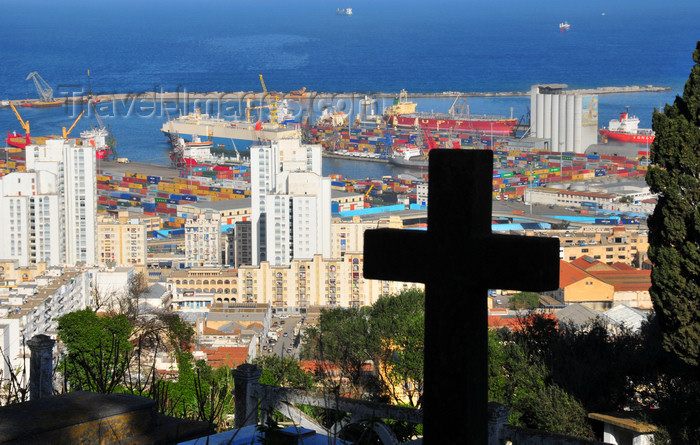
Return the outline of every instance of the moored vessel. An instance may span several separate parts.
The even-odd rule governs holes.
[[[407,168],[417,168],[422,169],[428,167],[428,157],[421,148],[412,144],[411,144],[398,148],[397,147],[389,158],[389,164]]]
[[[626,111],[621,113],[618,119],[614,119],[610,120],[608,127],[604,127],[600,129],[600,133],[603,137],[621,142],[641,144],[652,144],[656,133],[651,129],[642,129],[638,128],[639,120],[636,116],[630,116],[628,106]]]
[[[216,155],[211,152],[214,144],[210,141],[201,141],[199,137],[195,135],[192,142],[186,142],[182,137],[174,138],[173,150],[170,154],[171,164],[176,167],[207,166],[228,166],[245,164],[246,160],[242,159],[236,150],[236,158],[227,157],[220,155]]]
[[[417,112],[407,114],[394,116],[392,121],[394,126],[406,128],[427,128],[432,131],[453,131],[472,134],[492,135],[501,136],[512,135],[517,123],[517,119],[510,119],[503,116],[499,116],[440,113]]]
[[[105,159],[112,153],[112,149],[108,146],[107,141],[109,134],[108,129],[101,127],[95,127],[90,130],[83,131],[80,134],[82,145],[89,145],[95,148],[96,152],[96,159]]]
[[[26,102],[19,104],[23,107],[38,108],[45,108],[58,107],[63,106],[64,102],[60,100],[54,100],[56,101],[44,102]]]
[[[502,136],[514,134],[517,119],[494,115],[479,115],[471,114],[465,100],[460,97],[456,98],[448,113],[424,112],[415,112],[416,104],[407,100],[406,92],[402,91],[399,99],[394,101],[393,105],[385,110],[384,116],[389,125],[400,128],[411,128],[417,130],[427,129],[431,131],[449,131],[473,134]]]
[[[213,142],[217,147],[221,146],[233,150],[237,142],[246,149],[256,141],[273,141],[281,139],[300,137],[299,123],[281,120],[289,117],[289,112],[278,108],[276,115],[281,119],[277,122],[284,122],[284,123],[241,120],[230,120],[213,117],[207,114],[196,112],[172,119],[164,123],[161,130],[166,136],[192,135]]]

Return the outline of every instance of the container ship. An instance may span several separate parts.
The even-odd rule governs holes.
[[[629,106],[627,111],[620,113],[619,119],[611,119],[607,128],[604,127],[600,129],[600,134],[604,137],[622,142],[641,144],[651,144],[655,137],[655,132],[651,129],[642,129],[638,128],[639,120],[636,116],[629,116]]]

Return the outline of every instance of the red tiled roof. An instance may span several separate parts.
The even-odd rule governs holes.
[[[333,363],[327,361],[323,361],[319,360],[313,361],[304,360],[299,362],[300,369],[308,373],[314,374],[319,371],[326,373],[335,374],[339,374],[341,371],[339,367]]]
[[[569,263],[583,270],[587,270],[593,266],[602,265],[606,264],[600,261],[584,255]]]
[[[207,356],[207,362],[215,369],[223,365],[225,365],[232,369],[241,364],[245,363],[248,357],[248,346],[243,346],[239,347],[221,347],[213,349],[201,349]]]
[[[619,262],[615,262],[617,263],[612,264],[612,267],[617,270],[638,270],[633,267],[627,264]]]
[[[494,315],[488,315],[488,328],[508,328],[512,330],[519,330],[526,326],[530,325],[536,317],[540,317],[557,321],[556,315],[549,313],[551,314],[532,314],[525,317],[502,317]]]
[[[560,260],[560,289],[564,289],[564,288],[581,280],[587,278],[592,276],[585,271],[563,260]]]
[[[651,286],[650,270],[641,270],[633,269],[631,270],[623,270],[601,271],[592,272],[591,275],[609,284],[614,286],[615,292],[626,291],[648,291]]]

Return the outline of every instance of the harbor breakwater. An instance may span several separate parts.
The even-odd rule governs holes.
[[[95,94],[94,98],[100,103],[107,102],[116,102],[127,103],[131,101],[138,101],[154,103],[187,103],[192,102],[227,103],[262,102],[273,96],[279,99],[286,99],[300,103],[315,103],[319,101],[326,102],[336,100],[360,100],[366,96],[376,99],[394,99],[400,93],[390,92],[310,92],[296,93],[274,92],[264,93],[251,91],[225,92],[194,92],[183,89],[174,92],[160,91],[156,90],[138,93],[123,93]],[[523,97],[531,95],[529,91],[485,92],[469,92],[447,91],[428,93],[409,93],[407,97],[416,99],[437,98],[480,97]],[[659,92],[669,92],[672,88],[649,85],[634,85],[630,86],[616,86],[566,90],[570,93],[587,94],[613,94]],[[71,95],[67,95],[59,99],[64,101],[66,105],[87,104],[88,97],[80,90]],[[3,101],[2,105],[7,107],[11,101],[14,105],[37,103],[39,99],[24,99],[20,100]]]

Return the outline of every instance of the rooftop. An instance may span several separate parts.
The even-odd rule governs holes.
[[[203,210],[210,210],[218,212],[228,210],[247,209],[251,208],[251,198],[240,198],[238,199],[234,199],[214,201],[199,201],[186,204],[181,204],[181,206],[188,206]]]

